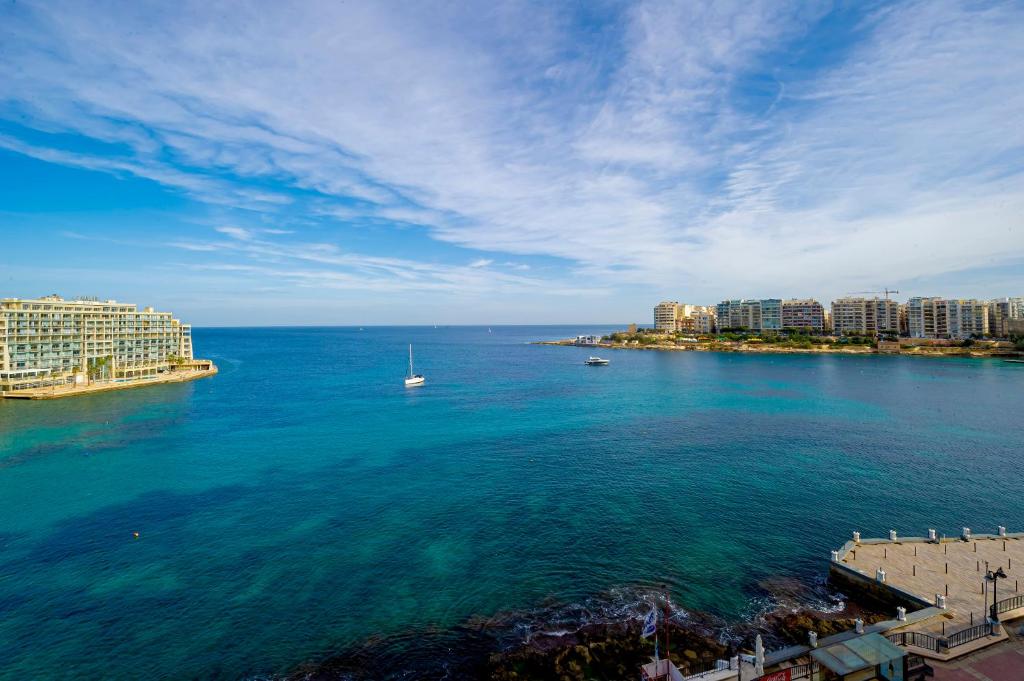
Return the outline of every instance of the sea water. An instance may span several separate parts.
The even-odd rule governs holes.
[[[573,627],[575,618],[634,616],[628,602],[647,592],[668,592],[679,607],[711,613],[726,623],[744,618],[765,594],[759,584],[777,575],[812,580],[825,574],[828,555],[857,529],[865,536],[924,535],[931,526],[943,533],[1023,528],[1024,367],[995,360],[608,350],[534,345],[529,342],[611,330],[581,327],[528,327],[195,329],[195,351],[221,368],[213,379],[50,401],[0,401],[0,678],[257,678],[289,673],[300,665],[383,641],[388,674],[456,656],[460,633],[519,618],[536,629],[538,613],[559,613],[551,627]],[[409,342],[426,386],[404,388]],[[612,359],[606,368],[583,365],[590,353]]]

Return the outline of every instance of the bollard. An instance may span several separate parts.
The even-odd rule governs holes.
[[[864,621],[859,617],[855,619],[855,629],[856,633],[860,634],[864,634]]]
[[[808,636],[809,644],[812,649],[817,647],[818,636],[817,632],[813,631],[809,631]]]
[[[965,541],[969,541],[971,537],[971,529],[967,527],[962,527],[962,539]]]
[[[889,533],[889,540],[893,542],[897,542],[897,534],[896,530],[890,530]]]
[[[936,594],[936,607],[942,609],[946,609],[946,596],[940,594]]]
[[[906,608],[901,606],[897,608],[897,621],[906,622]]]
[[[929,529],[928,532],[928,541],[933,542],[937,541],[937,537],[936,530],[934,529]]]
[[[853,540],[855,544],[859,544],[861,539],[861,536],[859,531],[853,531]]]
[[[885,583],[886,579],[886,573],[880,566],[876,571],[876,580],[880,583]]]
[[[1004,526],[998,526],[998,534],[1001,538],[1006,536],[1006,527]]]
[[[834,562],[839,562],[839,552],[834,550],[832,551],[831,552],[831,561]]]

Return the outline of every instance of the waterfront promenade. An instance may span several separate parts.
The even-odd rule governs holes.
[[[94,382],[82,385],[69,384],[25,389],[14,391],[0,392],[0,397],[8,399],[37,400],[46,400],[156,385],[192,381],[218,374],[218,368],[210,362],[205,367],[176,370],[152,376]]]
[[[1024,617],[1024,533],[974,535],[965,530],[962,537],[955,538],[897,537],[886,539],[860,539],[856,537],[833,555],[833,572],[878,593],[887,591],[896,598],[916,603],[919,608],[918,617],[911,617],[903,631],[924,633],[927,637],[908,637],[907,642],[923,642],[925,648],[938,641],[933,652],[939,658],[951,658],[1006,638],[998,627],[992,635],[981,636],[979,628],[985,626],[994,598],[1000,603],[1000,621]],[[1001,569],[1004,576],[995,587],[985,576],[988,570],[995,572]]]

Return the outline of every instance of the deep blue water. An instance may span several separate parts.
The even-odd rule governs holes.
[[[972,527],[977,532],[1024,528],[1022,453],[1024,442],[1024,367],[988,360],[609,351],[610,367],[584,367],[587,349],[529,345],[528,341],[608,329],[579,327],[457,328],[197,329],[197,356],[213,358],[222,372],[212,379],[59,401],[0,403],[0,678],[239,678],[279,674],[381,636],[416,661],[444,657],[445,634],[496,615],[581,603],[611,611],[648,590],[667,585],[676,603],[735,621],[763,595],[757,583],[778,574],[810,579],[825,572],[825,558],[857,528],[867,537]],[[409,341],[428,384],[413,391],[402,386]]]

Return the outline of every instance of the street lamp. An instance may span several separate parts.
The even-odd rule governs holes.
[[[998,622],[997,603],[997,587],[998,579],[1004,579],[1008,577],[1000,566],[994,573],[990,570],[986,571],[985,578],[986,581],[991,581],[993,586],[993,603],[990,612],[990,616],[993,621]]]

